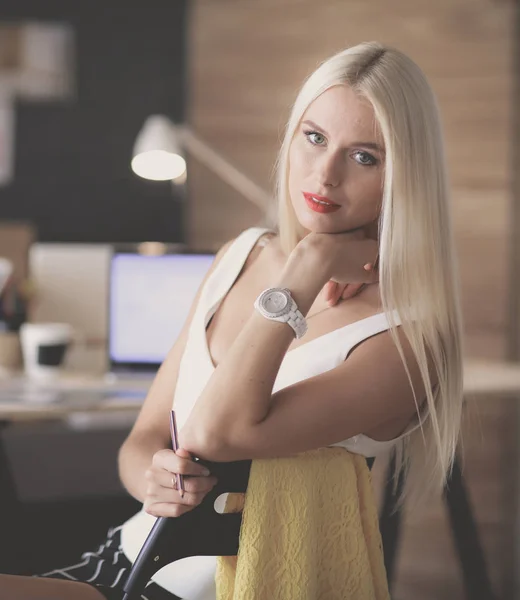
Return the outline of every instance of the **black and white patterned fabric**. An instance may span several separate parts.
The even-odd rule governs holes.
[[[109,529],[106,541],[94,552],[87,552],[83,554],[79,563],[67,567],[54,570],[37,576],[41,577],[63,579],[71,581],[78,581],[92,585],[108,600],[122,600],[124,594],[123,587],[132,566],[121,549],[120,532],[121,527]],[[141,596],[141,600],[183,600],[151,581],[150,581]]]

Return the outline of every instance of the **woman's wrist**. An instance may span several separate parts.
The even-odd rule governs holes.
[[[293,251],[287,260],[281,274],[275,283],[275,287],[287,288],[290,292],[303,315],[305,316],[323,287],[329,279],[328,275],[315,254],[311,248],[305,248],[299,245]]]

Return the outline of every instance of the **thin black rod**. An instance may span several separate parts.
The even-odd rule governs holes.
[[[520,0],[516,0],[513,7],[513,20],[511,70],[512,83],[511,127],[510,147],[511,151],[511,174],[510,247],[508,313],[507,344],[507,360],[520,361]]]

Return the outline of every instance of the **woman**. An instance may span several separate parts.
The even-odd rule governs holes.
[[[179,516],[201,502],[216,481],[189,458],[191,453],[215,462],[251,459],[258,468],[247,489],[243,528],[262,514],[260,480],[265,487],[290,483],[282,496],[306,508],[306,529],[299,542],[307,551],[314,518],[323,520],[322,533],[330,523],[345,524],[347,538],[364,537],[349,548],[352,565],[361,565],[358,581],[339,584],[359,591],[336,590],[338,597],[388,598],[379,544],[374,528],[374,501],[366,487],[366,469],[352,457],[372,456],[394,446],[399,464],[409,471],[407,493],[416,498],[442,488],[453,458],[459,432],[462,397],[461,330],[441,129],[434,96],[419,68],[401,52],[371,42],[345,50],[327,60],[303,83],[289,120],[278,163],[278,224],[272,229],[249,229],[221,249],[197,296],[184,330],[158,373],[134,427],[119,453],[120,478],[133,496],[143,502],[143,511],[111,533],[98,555],[86,554],[81,565],[51,573],[47,579],[2,578],[0,585],[10,591],[9,598],[96,599],[121,597],[121,584],[156,516]],[[146,599],[215,599],[214,577],[238,576],[237,565],[195,556],[165,568],[145,592]],[[307,597],[337,597],[318,562],[301,564],[293,565],[303,578]],[[326,510],[314,511],[317,501],[323,509],[329,483],[356,491],[347,516],[338,518],[338,498],[332,496]],[[246,582],[254,598],[265,598],[266,564],[256,562]],[[169,447],[168,413],[174,393],[182,449],[175,454]],[[298,488],[294,473],[303,479],[311,472],[320,480],[319,497],[305,485]],[[274,552],[275,573],[268,585],[280,586],[275,567],[293,559]],[[188,475],[183,499],[175,488],[175,473]],[[357,487],[340,471],[348,456]],[[268,521],[257,543],[274,534],[274,521]],[[327,471],[323,458],[333,456],[339,466]],[[337,560],[338,540],[328,549],[331,562]],[[282,515],[279,525],[292,535]],[[323,544],[319,533],[312,543]]]

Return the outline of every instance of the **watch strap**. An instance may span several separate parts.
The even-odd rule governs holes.
[[[307,323],[305,318],[301,312],[298,308],[296,302],[292,298],[292,303],[290,311],[287,316],[288,317],[286,322],[291,326],[294,331],[297,339],[301,338],[307,331]]]

